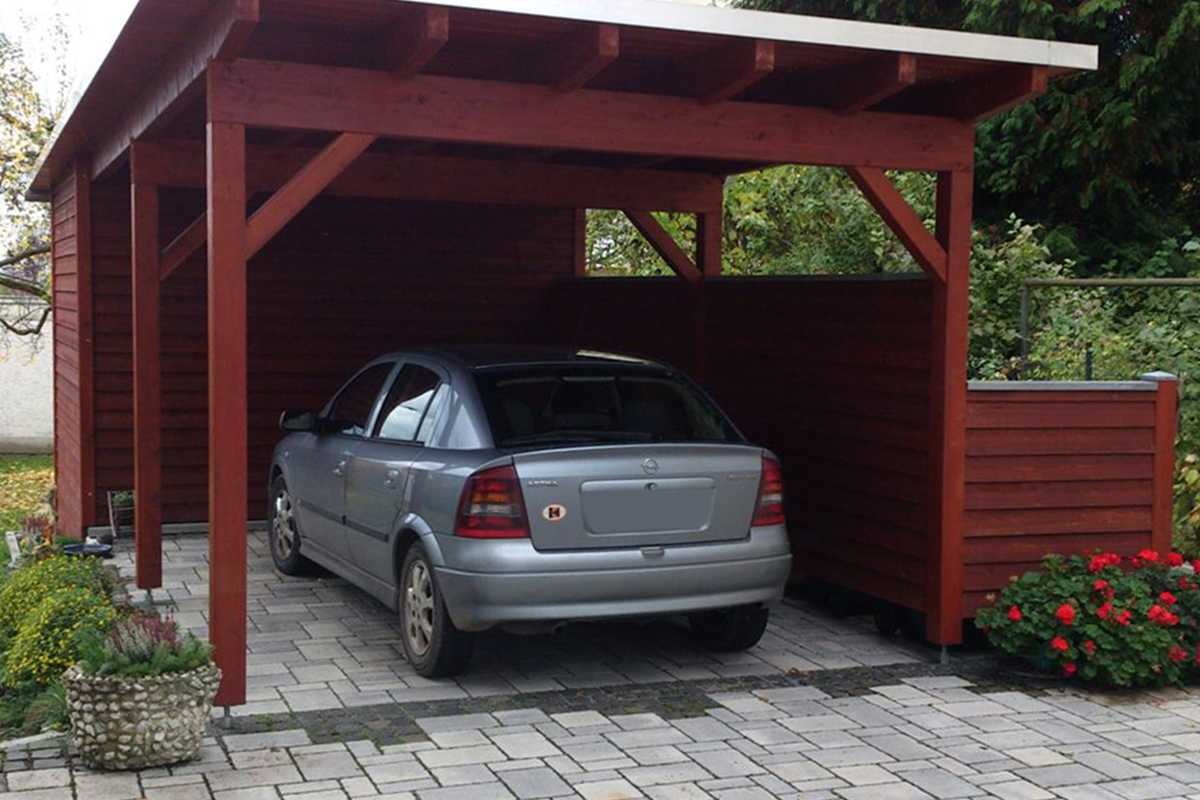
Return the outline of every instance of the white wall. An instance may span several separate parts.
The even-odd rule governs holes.
[[[20,337],[0,332],[0,453],[34,453],[51,452],[53,444],[53,369],[52,324],[48,322],[38,337]],[[14,316],[15,311],[0,304],[0,312],[10,319]]]

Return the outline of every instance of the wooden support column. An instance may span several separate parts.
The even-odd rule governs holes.
[[[702,213],[696,214],[696,264],[705,278],[721,276],[722,268],[722,238],[723,234],[722,225],[722,213],[719,209],[716,213]]]
[[[1151,549],[1164,553],[1171,551],[1173,524],[1172,504],[1173,500],[1175,460],[1175,447],[1178,407],[1178,378],[1166,373],[1152,373],[1142,376],[1142,380],[1153,380],[1157,382],[1155,425],[1155,437],[1152,486],[1153,498],[1151,522]]]
[[[247,612],[246,601],[247,481],[247,296],[246,247],[245,134],[243,125],[210,121],[207,125],[207,187],[208,401],[210,568],[209,637],[215,648],[215,659],[223,674],[216,698],[216,705],[239,705],[245,702]]]
[[[932,642],[944,645],[959,644],[962,636],[963,552],[963,530],[965,479],[969,282],[972,211],[972,175],[970,171],[939,172],[937,184],[937,239],[946,254],[945,280],[932,279],[933,303],[931,373],[929,543],[927,555],[926,636]]]
[[[135,516],[136,541],[135,550],[136,583],[139,588],[148,590],[162,586],[161,407],[161,332],[159,256],[159,187],[136,179],[136,143],[133,150],[134,176],[131,186],[132,245],[134,468]]]
[[[585,277],[587,272],[587,248],[586,243],[587,221],[587,209],[581,208],[575,210],[573,269],[573,276],[577,278]]]

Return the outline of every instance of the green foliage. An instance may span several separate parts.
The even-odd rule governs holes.
[[[81,671],[93,675],[129,677],[153,676],[195,669],[209,662],[214,648],[191,634],[180,635],[176,623],[170,618],[164,619],[156,614],[135,613],[121,618],[106,632],[94,631],[83,637],[79,662]]]
[[[1194,568],[1175,553],[1161,558],[1156,552],[1144,551],[1128,561],[1109,553],[1091,558],[1048,556],[1040,569],[1012,579],[991,606],[979,610],[975,621],[999,650],[1025,659],[1043,671],[1061,673],[1108,686],[1134,687],[1176,684],[1195,675],[1200,637],[1197,616],[1200,611],[1200,594]]]
[[[96,594],[106,599],[111,596],[114,586],[112,576],[96,558],[79,558],[57,555],[31,564],[16,571],[0,589],[0,633],[11,638],[22,628],[38,606],[51,595],[60,590],[70,588],[79,588]]]
[[[12,642],[5,664],[5,684],[11,687],[29,683],[47,687],[59,678],[66,669],[80,659],[82,639],[89,631],[104,630],[113,622],[117,614],[109,598],[90,588],[74,587],[59,589],[46,596],[22,622]]]
[[[64,686],[58,681],[46,687],[29,684],[13,689],[0,689],[0,730],[6,735],[26,735],[35,734],[47,729],[54,730],[66,730],[69,723],[69,710]]]

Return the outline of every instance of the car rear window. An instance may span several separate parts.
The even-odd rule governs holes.
[[[552,443],[599,442],[742,442],[741,437],[716,405],[685,377],[676,372],[644,368],[550,365],[534,367],[492,368],[474,374],[497,446]]]

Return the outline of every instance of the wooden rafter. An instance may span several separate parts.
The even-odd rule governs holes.
[[[960,92],[953,102],[953,111],[957,117],[973,122],[999,113],[1044,93],[1048,86],[1048,71],[1046,67],[1017,65],[1003,68],[992,75],[978,80],[966,92]]]
[[[436,6],[419,6],[406,10],[393,28],[387,32],[384,45],[385,68],[395,77],[406,78],[417,74],[441,49],[449,40],[449,14],[447,8]]]
[[[660,170],[656,171],[575,165],[511,162],[375,152],[364,153],[326,187],[330,195],[430,201],[455,201],[488,204],[654,210],[702,213],[720,209],[723,179],[710,174]],[[178,188],[204,188],[206,163],[203,143],[181,140],[139,142],[138,174],[160,186]],[[247,146],[247,184],[250,194],[275,191],[320,152],[314,148],[287,148],[271,146]],[[166,274],[205,241],[203,216],[165,249],[162,270]]]
[[[861,167],[848,167],[847,172],[885,222],[928,275],[940,281],[946,281],[946,252],[935,236],[931,233],[881,169]]]
[[[93,149],[92,176],[97,177],[112,170],[133,140],[161,130],[194,100],[202,96],[204,88],[203,76],[210,60],[233,60],[240,54],[258,24],[260,17],[259,0],[221,0],[213,8],[198,27],[190,42],[177,48],[174,55],[156,71],[154,79],[130,105],[125,116],[107,128],[106,133]]]
[[[620,53],[620,30],[618,26],[606,24],[588,24],[566,35],[552,46],[547,54],[545,68],[549,83],[554,90],[560,92],[572,91],[585,85],[616,60]]]
[[[676,274],[691,284],[697,284],[701,279],[701,273],[694,263],[649,211],[625,210],[625,215],[653,248]]]
[[[343,133],[323,149],[261,206],[253,214],[246,222],[246,259],[250,258],[370,146],[378,138],[372,134]]]
[[[740,93],[770,74],[775,69],[775,42],[767,40],[740,40],[728,46],[714,57],[706,57],[695,65],[696,84],[695,94],[702,103],[711,104],[724,101]]]
[[[869,108],[915,84],[917,60],[912,54],[885,54],[854,65],[832,80],[831,84],[835,86],[832,107],[841,114],[855,113]]]
[[[907,169],[938,170],[970,168],[973,157],[973,128],[962,121],[866,111],[850,118],[825,109],[727,101],[718,105],[702,105],[693,99],[585,89],[561,94],[533,85],[427,75],[396,82],[387,72],[241,59],[231,64],[213,64],[208,98],[213,119],[252,126],[369,132],[388,137],[455,142],[760,162],[805,163],[836,166],[851,164]]]

